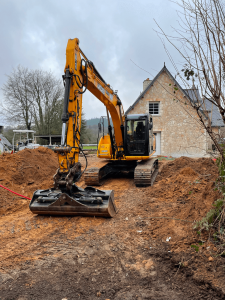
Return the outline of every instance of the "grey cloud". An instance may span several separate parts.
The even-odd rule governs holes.
[[[65,61],[65,51],[68,38],[78,37],[80,41],[80,46],[89,59],[92,60],[106,81],[119,91],[119,95],[126,110],[137,97],[142,89],[142,81],[148,77],[153,77],[163,66],[164,61],[172,73],[173,69],[158,37],[152,28],[157,28],[153,20],[154,17],[164,29],[171,31],[170,26],[176,24],[176,16],[175,5],[168,0],[143,0],[138,2],[131,0],[116,1],[84,0],[79,2],[70,0],[64,2],[51,0],[29,1],[1,1],[0,21],[2,30],[0,34],[1,42],[1,53],[0,62],[1,66],[0,79],[0,87],[6,80],[5,74],[10,74],[12,68],[18,65],[34,69],[42,68],[46,70],[52,70],[59,79],[63,73]],[[105,107],[87,91],[83,98],[83,106],[87,118],[105,115]],[[130,59],[152,74],[151,76],[135,66]],[[172,56],[177,57],[175,50],[171,48]]]

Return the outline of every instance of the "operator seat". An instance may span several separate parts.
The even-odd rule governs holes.
[[[144,129],[143,122],[138,122],[136,129],[136,137],[140,139],[144,139],[143,138]]]

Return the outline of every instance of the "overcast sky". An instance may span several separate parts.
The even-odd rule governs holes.
[[[144,80],[149,77],[151,79],[159,72],[165,63],[174,76],[175,72],[172,66],[160,40],[156,33],[157,27],[154,18],[167,33],[172,33],[171,26],[177,26],[176,5],[168,0],[141,0],[137,1],[129,0],[84,0],[80,1],[36,0],[0,0],[0,21],[1,29],[0,36],[1,44],[0,67],[0,88],[6,80],[6,75],[19,65],[33,69],[51,70],[59,79],[63,73],[65,62],[65,52],[68,39],[77,37],[80,41],[80,47],[89,59],[93,62],[103,77],[118,93],[123,104],[125,110],[134,102],[142,90]],[[88,92],[83,95],[83,107],[87,119],[106,115],[104,105]],[[177,57],[175,49],[169,48],[175,62]],[[141,67],[150,72],[150,75],[133,64],[131,60]],[[2,95],[0,91],[0,98],[2,101]]]

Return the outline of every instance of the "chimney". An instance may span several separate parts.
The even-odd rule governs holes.
[[[151,81],[148,77],[147,79],[143,81],[143,92],[151,82],[152,80]]]

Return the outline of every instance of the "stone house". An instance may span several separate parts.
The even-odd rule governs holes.
[[[184,156],[197,157],[201,157],[206,155],[209,149],[212,149],[212,144],[205,129],[201,124],[198,116],[194,108],[190,105],[191,101],[196,101],[196,97],[200,97],[199,91],[195,88],[190,90],[183,89],[169,71],[165,65],[152,81],[148,79],[143,82],[143,91],[132,105],[127,109],[126,114],[150,113],[153,117],[153,130],[156,137],[156,155],[170,156],[177,157]],[[209,102],[207,106],[208,115],[214,131],[219,134],[220,132],[221,126],[224,126],[217,109]]]

